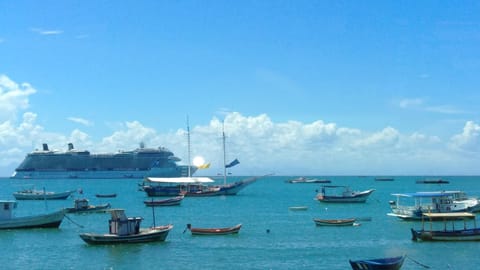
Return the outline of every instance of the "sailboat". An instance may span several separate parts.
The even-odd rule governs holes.
[[[215,181],[208,177],[192,177],[191,175],[190,166],[188,166],[188,177],[168,178],[147,177],[146,182],[150,184],[144,186],[143,189],[147,194],[149,196],[169,196],[183,194],[184,196],[197,197],[229,195],[236,195],[241,190],[247,186],[255,182],[259,177],[252,177],[239,181],[231,183],[227,183],[227,174],[226,169],[234,166],[240,163],[237,159],[226,165],[225,137],[224,126],[222,127],[223,149],[224,173],[223,172],[224,183],[220,185],[207,184]],[[188,123],[187,125],[188,153],[188,159],[190,162],[190,133]]]

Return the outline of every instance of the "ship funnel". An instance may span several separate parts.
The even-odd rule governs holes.
[[[70,151],[74,149],[73,143],[68,143],[68,150]]]
[[[49,151],[48,146],[48,144],[44,143],[43,144],[43,151]]]

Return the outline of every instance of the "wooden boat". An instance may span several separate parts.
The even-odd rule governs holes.
[[[449,182],[448,180],[438,179],[427,179],[423,180],[417,180],[416,183],[419,184],[448,184]]]
[[[84,198],[82,199],[75,199],[74,202],[74,207],[66,208],[65,209],[66,213],[86,213],[101,212],[111,207],[112,206],[108,203],[100,205],[89,205],[89,200]]]
[[[401,268],[406,257],[406,255],[401,256],[393,257],[375,259],[359,260],[354,260],[356,261],[349,260],[351,266],[353,270],[397,270]]]
[[[79,235],[86,243],[95,245],[104,244],[113,244],[136,243],[159,241],[164,241],[173,227],[173,225],[155,226],[148,228],[140,228],[142,217],[127,217],[125,214],[123,209],[115,209],[111,210],[111,218],[109,221],[109,233],[105,234],[89,233],[82,233]]]
[[[480,201],[476,198],[469,198],[464,191],[430,191],[428,192],[401,193],[393,194],[392,195],[397,197],[395,201],[390,201],[391,212],[386,215],[397,217],[406,220],[421,220],[423,217],[423,213],[440,213],[463,212],[476,212],[480,211]]]
[[[376,176],[375,181],[394,181],[394,178],[388,177],[377,177]]]
[[[474,214],[466,212],[461,212],[457,213],[423,213],[424,217],[429,221],[422,220],[422,228],[419,230],[411,229],[412,239],[414,241],[480,241],[480,228],[476,226],[476,220]],[[434,229],[434,224],[439,222],[432,222],[435,220],[443,220],[443,228]],[[473,222],[473,228],[467,229],[467,224],[471,219]],[[454,225],[460,220],[464,224],[457,224],[457,230]],[[429,223],[429,226],[425,226],[425,223]],[[452,228],[448,228],[449,223]]]
[[[252,177],[240,181],[218,185],[211,185],[214,181],[213,179],[206,177],[188,177],[166,178],[147,177],[145,180],[148,184],[142,186],[143,191],[145,191],[148,197],[165,196],[178,196],[179,194],[183,194],[188,197],[204,197],[209,196],[232,195],[236,195],[241,190],[247,186],[255,182],[259,177]]]
[[[288,183],[331,183],[331,180],[325,179],[308,178],[304,177],[297,177],[299,178],[292,179],[285,181]]]
[[[63,200],[68,198],[72,193],[76,192],[76,190],[67,191],[63,192],[54,192],[42,190],[28,189],[23,189],[25,190],[18,191],[13,193],[13,196],[18,200]]]
[[[375,189],[371,189],[363,191],[353,191],[347,186],[322,186],[321,192],[317,194],[316,199],[322,202],[345,203],[363,203],[367,200],[371,193],[375,192]]]
[[[13,209],[17,208],[17,202],[9,200],[0,200],[0,229],[14,229],[37,228],[58,228],[60,225],[65,215],[63,210],[45,214],[27,216],[19,217],[14,217],[13,213]]]
[[[290,209],[288,210],[295,211],[304,211],[308,210],[308,206],[293,206],[288,208]]]
[[[153,199],[149,201],[147,200],[143,201],[146,206],[171,206],[180,205],[182,200],[184,199],[184,195],[180,195],[178,196],[162,200],[153,200]]]
[[[142,186],[143,189],[149,197],[156,196],[177,196],[182,193],[186,196],[203,197],[210,196],[235,195],[240,191],[260,178],[257,176],[230,183],[227,183],[227,173],[226,169],[234,166],[240,163],[237,159],[227,165],[224,154],[224,163],[223,184],[213,184],[214,180],[207,177],[192,177],[189,169],[188,173],[188,177],[166,178],[147,177],[145,180],[148,184]],[[223,150],[225,154],[225,134],[222,129],[223,141]],[[187,132],[188,144],[188,150],[190,147],[189,132]],[[189,156],[187,160],[191,160]],[[187,130],[189,130],[188,125],[187,126]]]
[[[238,224],[238,225],[232,227],[218,228],[195,228],[191,227],[191,224],[187,224],[187,228],[186,229],[190,230],[191,234],[194,235],[220,235],[237,234],[241,228],[242,224]]]
[[[98,198],[114,198],[118,195],[115,193],[111,193],[113,194],[96,194],[95,196]]]
[[[317,226],[353,226],[355,223],[355,219],[351,218],[347,219],[322,219],[314,218],[313,220]]]

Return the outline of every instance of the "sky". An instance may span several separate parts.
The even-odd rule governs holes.
[[[51,149],[65,150],[70,141],[79,149],[100,153],[136,149],[141,141],[149,147],[167,147],[188,165],[187,120],[190,131],[190,157],[201,156],[211,164],[210,169],[198,170],[197,175],[216,175],[223,167],[222,125],[226,136],[226,155],[228,160],[238,159],[241,163],[231,169],[232,174],[243,175],[274,173],[278,175],[478,175],[480,152],[480,3],[476,1],[193,1],[20,1],[0,1],[0,176],[10,176],[27,154],[47,142]]]

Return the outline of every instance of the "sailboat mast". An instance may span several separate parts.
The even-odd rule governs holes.
[[[224,185],[226,185],[226,155],[225,140],[224,123],[223,121],[222,124],[222,134],[223,150],[223,157],[224,165],[223,163],[224,171],[223,175],[224,177]]]
[[[187,115],[187,140],[188,154],[187,152],[188,158],[188,177],[191,177],[191,158],[190,141],[190,136],[189,123],[189,119]]]

